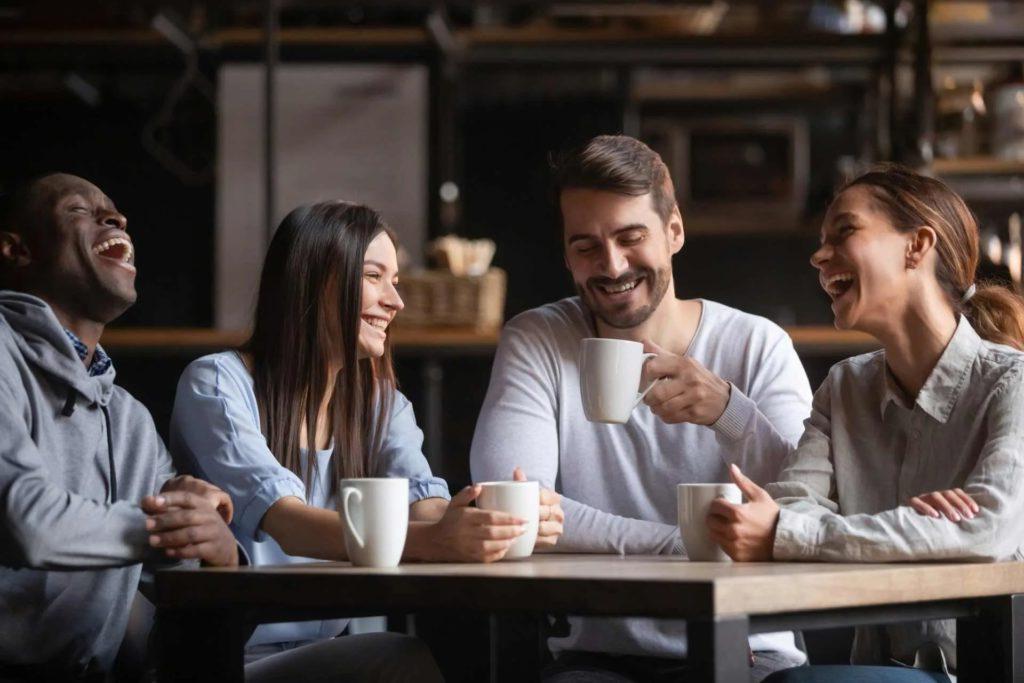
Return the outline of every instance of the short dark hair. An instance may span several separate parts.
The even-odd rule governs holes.
[[[554,195],[556,202],[564,189],[575,188],[602,190],[632,196],[641,196],[650,192],[653,208],[663,221],[667,221],[676,207],[676,199],[668,168],[657,153],[641,141],[627,135],[600,135],[575,148],[552,157],[551,167]]]

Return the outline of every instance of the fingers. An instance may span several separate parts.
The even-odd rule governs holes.
[[[730,465],[730,474],[733,481],[739,488],[749,501],[757,501],[769,498],[767,492],[750,479],[744,475],[737,465],[734,463]]]
[[[557,541],[557,538],[561,536],[564,531],[563,523],[558,521],[548,521],[546,522],[541,522],[538,527],[538,542],[546,538],[553,538],[554,542],[550,543],[553,545]]]
[[[211,524],[194,525],[150,535],[149,540],[150,547],[177,548],[192,545],[196,545],[214,540],[219,537],[221,531]]]
[[[730,502],[722,498],[718,498],[711,501],[708,513],[708,518],[716,517],[727,523],[731,523],[739,521],[741,517],[741,506]]]
[[[975,514],[981,513],[981,507],[969,494],[965,493],[963,488],[953,488],[956,495],[967,501],[968,505]]]
[[[515,467],[513,473],[513,481],[519,481],[523,482],[527,481],[526,475],[520,467]]]
[[[707,519],[707,525],[710,535],[721,539],[734,540],[738,537],[738,532],[735,524],[717,516],[709,516]]]
[[[957,502],[958,508],[964,516],[970,519],[980,512],[980,508],[974,500],[960,488],[945,491],[947,497],[954,497]]]
[[[926,494],[923,498],[937,510],[944,515],[951,521],[958,522],[962,520],[962,516],[957,510],[953,503],[943,495],[942,491]]]
[[[475,509],[467,509],[464,513],[466,523],[478,525],[510,525],[521,526],[526,524],[527,520],[519,518],[504,512],[489,510]]]
[[[233,504],[229,495],[216,486],[204,480],[187,475],[182,475],[168,480],[162,488],[161,492],[183,491],[193,493],[206,499],[218,512],[228,525],[233,517]]]
[[[919,514],[934,518],[938,518],[942,515],[930,505],[920,496],[916,496],[910,499],[910,506]]]
[[[526,527],[521,525],[513,526],[512,525],[498,526],[483,525],[474,528],[473,533],[476,538],[491,540],[513,540],[526,532]]]
[[[449,504],[450,508],[466,507],[479,496],[483,488],[478,485],[471,485],[464,488],[452,498]]]
[[[540,493],[540,503],[542,507],[542,518],[543,516],[543,506],[557,507],[561,513],[560,500],[561,502],[561,495],[551,490],[545,488],[541,488]]]
[[[215,509],[208,500],[203,497],[187,491],[167,491],[155,496],[147,496],[142,500],[140,505],[143,510],[151,514],[162,511],[167,508],[172,507],[195,509]]]
[[[197,511],[192,509],[176,508],[147,518],[145,523],[147,531],[161,532],[204,523],[208,521],[208,512]]]
[[[556,521],[560,523],[565,521],[564,512],[560,505],[557,504],[553,505],[541,505],[539,509],[539,519],[541,522]]]

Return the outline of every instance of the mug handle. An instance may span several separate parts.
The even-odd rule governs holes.
[[[633,404],[632,408],[635,409],[651,389],[664,378],[659,377],[652,380],[646,388],[640,393],[638,395]],[[644,364],[652,358],[658,355],[654,353],[644,353],[642,364]]]
[[[356,496],[356,503],[360,503],[362,499],[362,494],[358,489],[351,487],[345,487],[342,492],[342,507],[344,515],[344,520],[346,527],[360,549],[364,548],[365,544],[363,539],[352,523],[349,507],[349,500],[351,496]]]

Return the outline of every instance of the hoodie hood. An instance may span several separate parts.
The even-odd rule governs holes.
[[[8,290],[0,290],[0,337],[9,335],[21,351],[26,360],[54,379],[72,389],[86,401],[106,406],[111,398],[115,373],[112,367],[100,376],[91,377],[50,306],[40,298],[25,293]]]

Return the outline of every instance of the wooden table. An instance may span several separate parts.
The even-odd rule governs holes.
[[[542,555],[523,561],[492,564],[410,564],[391,569],[354,568],[346,563],[321,563],[274,567],[223,569],[176,569],[157,573],[156,586],[161,655],[162,681],[200,680],[242,681],[242,649],[251,627],[257,623],[438,609],[676,618],[687,619],[690,658],[703,672],[700,679],[718,682],[749,681],[746,638],[752,633],[944,618],[958,619],[960,682],[1024,681],[1024,584],[1024,563],[863,565],[808,563],[759,563],[737,564],[694,563],[664,556]]]

